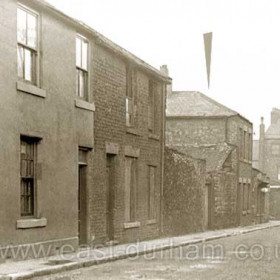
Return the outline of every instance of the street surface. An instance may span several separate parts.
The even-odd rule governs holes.
[[[100,280],[119,279],[126,280],[140,279],[169,280],[173,279],[208,280],[212,279],[219,280],[267,279],[275,280],[280,280],[280,227],[268,229],[207,242],[155,253],[149,255],[136,257],[104,264],[66,273],[51,276],[36,278],[38,280],[81,280],[79,279],[88,280],[95,279]]]

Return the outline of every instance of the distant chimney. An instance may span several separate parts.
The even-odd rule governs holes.
[[[271,114],[271,124],[275,124],[279,123],[280,125],[280,110],[277,108],[273,108]]]
[[[264,119],[265,118],[261,117],[260,131],[259,144],[259,167],[260,171],[264,172],[264,168],[265,150],[265,128]]]
[[[160,72],[164,73],[167,77],[169,75],[169,71],[167,65],[163,65],[161,66],[160,67]]]
[[[169,76],[169,72],[168,67],[167,65],[163,65],[161,66],[160,67],[160,72],[161,72],[167,76]],[[166,91],[167,95],[167,97],[172,94],[172,84],[168,84],[167,87]]]

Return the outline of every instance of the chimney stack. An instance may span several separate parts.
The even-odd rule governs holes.
[[[163,65],[161,66],[160,67],[160,72],[166,75],[167,76],[169,76],[169,72],[168,67],[167,65]],[[167,97],[172,94],[172,84],[168,84],[166,87],[166,89]]]

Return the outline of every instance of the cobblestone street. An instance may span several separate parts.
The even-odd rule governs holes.
[[[41,278],[36,278],[37,280],[58,279],[129,279],[200,279],[230,280],[233,279],[279,279],[280,275],[279,265],[280,257],[280,239],[279,241],[280,227],[258,231],[252,233],[235,236],[195,245],[191,245],[171,250],[163,251],[148,255],[96,266],[86,269]]]

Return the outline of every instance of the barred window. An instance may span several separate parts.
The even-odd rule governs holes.
[[[88,50],[89,46],[88,41],[84,38],[80,36],[77,36],[76,39],[76,95],[81,98],[87,100],[88,100]]]
[[[21,216],[34,216],[35,188],[35,174],[36,156],[37,140],[34,140],[34,138],[26,137],[21,136],[21,159],[20,164],[21,186]]]
[[[17,48],[17,52],[18,68],[17,66],[18,73],[18,77],[22,79],[31,83],[36,84],[37,80],[37,60],[38,46],[37,42],[38,38],[37,29],[37,15],[34,13],[22,7],[18,7],[17,12],[17,41],[18,43]]]

